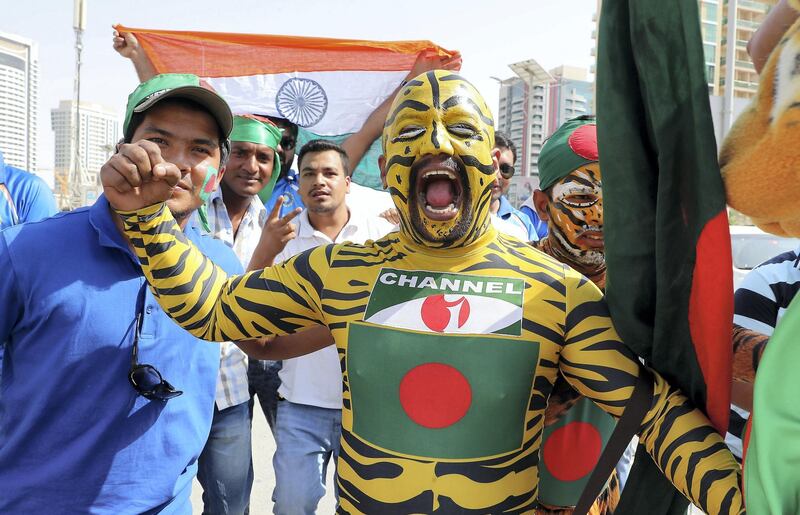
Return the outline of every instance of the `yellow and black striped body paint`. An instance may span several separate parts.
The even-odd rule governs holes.
[[[210,341],[238,340],[295,332],[319,323],[331,329],[341,361],[343,398],[341,451],[338,464],[339,514],[476,513],[534,513],[537,504],[539,452],[547,400],[559,371],[577,391],[616,417],[621,414],[641,369],[640,361],[619,341],[598,288],[578,273],[520,241],[498,234],[487,222],[493,136],[484,103],[470,85],[457,76],[439,71],[415,78],[395,100],[384,135],[386,180],[403,219],[401,230],[372,243],[323,246],[301,254],[275,267],[230,278],[188,243],[163,204],[122,214],[126,231],[160,304],[177,323],[197,336]],[[654,396],[640,436],[659,467],[681,491],[709,513],[740,513],[739,467],[707,419],[655,373]],[[417,208],[412,180],[415,159],[440,151],[462,163],[465,183],[460,186],[471,211],[452,223],[441,223],[409,212]]]
[[[477,250],[456,256],[447,251],[421,249],[396,233],[362,246],[347,244],[317,248],[270,269],[229,278],[187,242],[166,209],[155,206],[126,217],[127,229],[149,279],[166,311],[185,328],[203,339],[222,341],[293,332],[319,323],[331,328],[341,359],[344,398],[342,447],[339,461],[340,513],[532,513],[537,497],[539,448],[547,399],[559,368],[573,387],[616,417],[621,414],[641,364],[618,339],[596,286],[570,269],[521,242],[503,237],[490,228],[479,240]],[[710,513],[740,513],[739,468],[705,417],[657,375],[653,405],[643,425],[642,439],[661,469],[686,495]],[[472,393],[464,416],[443,428],[460,413],[438,421],[429,413],[414,413],[414,397],[404,406],[401,391],[405,376],[431,363],[461,372]],[[519,320],[497,297],[522,291]],[[470,319],[488,312],[504,315],[509,324],[499,328]],[[411,295],[416,288],[424,295],[397,306],[384,306],[387,296]],[[391,413],[391,424],[402,424],[403,434],[382,419],[392,403],[401,405]],[[457,386],[438,385],[464,405]],[[443,316],[425,318],[424,303]],[[437,432],[452,430],[452,439],[436,439]],[[499,410],[492,406],[508,397],[515,400]],[[466,317],[462,298],[471,304]],[[468,424],[465,431],[454,431],[461,424]],[[437,386],[435,381],[429,383],[429,393]],[[502,293],[486,297],[487,290]]]

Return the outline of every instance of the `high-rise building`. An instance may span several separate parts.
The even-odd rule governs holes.
[[[722,22],[722,10],[717,0],[701,0],[699,2],[701,29],[706,69],[706,74],[709,90],[709,95],[720,95],[720,68],[719,64],[720,48],[720,36],[723,31],[721,26]]]
[[[746,46],[753,34],[777,0],[698,0],[699,13],[710,95],[729,95],[734,98],[752,98],[757,90],[758,76],[747,53]],[[596,13],[594,19],[598,25],[592,36],[596,43],[591,55],[596,55],[597,41],[599,30],[599,15],[602,7],[602,0],[598,0]],[[732,88],[725,87],[732,84]]]
[[[538,157],[544,142],[562,123],[571,118],[591,112],[592,98],[592,83],[588,81],[588,73],[586,69],[568,66],[561,66],[546,73],[533,59],[510,65],[518,76],[501,81],[499,98],[498,121],[498,129],[508,135],[518,149],[517,167],[523,176],[538,175]]]
[[[719,11],[721,19],[719,41],[719,87],[718,94],[724,97],[731,96],[735,98],[751,98],[756,95],[758,84],[758,75],[747,52],[746,46],[772,7],[776,4],[778,0],[725,0],[721,3]]]
[[[11,165],[33,172],[37,172],[37,124],[38,102],[38,53],[36,44],[25,38],[0,31],[0,149],[3,153],[5,162]]]
[[[698,0],[699,14],[711,108],[717,139],[721,141],[730,126],[756,93],[758,86],[758,77],[746,49],[747,44],[777,0]],[[599,24],[593,35],[596,44],[591,53],[596,56],[602,0],[598,0],[594,20]]]
[[[94,187],[85,192],[84,203],[90,203],[95,199],[99,190],[98,174],[102,166],[113,152],[116,144],[121,136],[120,118],[114,110],[94,103],[80,102],[80,130],[77,143],[81,166],[88,174]],[[75,120],[76,114],[72,100],[62,100],[57,108],[51,110],[51,118],[52,128],[55,134],[55,172],[56,192],[59,196],[68,195],[67,186],[70,168],[75,157]]]
[[[588,114],[592,113],[593,83],[589,81],[588,72],[585,68],[566,66],[562,66],[549,71],[555,80],[548,85],[549,92],[548,97],[549,107],[548,124],[545,129],[545,133],[548,137],[566,121],[577,116]]]

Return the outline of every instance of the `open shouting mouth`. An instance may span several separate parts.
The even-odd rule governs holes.
[[[458,214],[463,202],[463,176],[459,167],[451,157],[439,162],[430,162],[420,168],[416,177],[416,183],[417,199],[424,215],[428,218],[435,221],[446,221],[453,220]]]

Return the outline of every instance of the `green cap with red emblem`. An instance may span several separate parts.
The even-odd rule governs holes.
[[[545,190],[580,167],[598,161],[598,152],[595,116],[581,116],[567,121],[553,133],[543,146],[539,156],[538,163],[540,189]]]

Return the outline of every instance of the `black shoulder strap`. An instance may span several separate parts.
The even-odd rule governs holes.
[[[641,368],[632,394],[623,412],[584,489],[572,515],[586,515],[593,504],[604,488],[614,468],[634,435],[638,434],[644,417],[651,407],[653,392],[652,376],[646,369]]]

